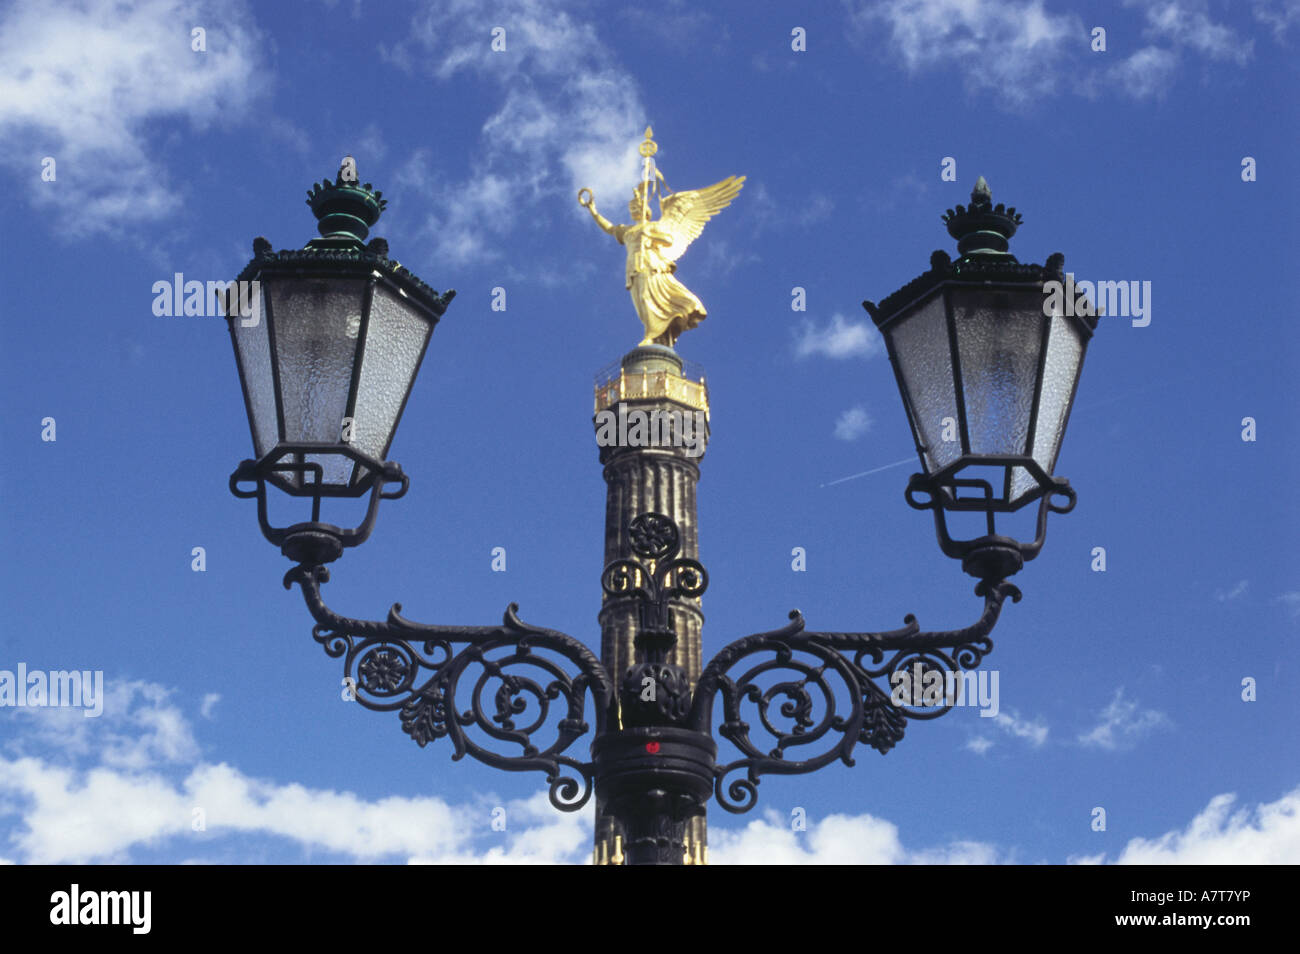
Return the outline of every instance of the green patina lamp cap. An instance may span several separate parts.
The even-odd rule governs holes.
[[[265,281],[278,274],[313,274],[323,279],[384,278],[395,285],[399,293],[410,298],[439,317],[456,294],[450,289],[440,294],[390,256],[388,241],[377,237],[364,241],[388,203],[370,183],[359,183],[354,157],[346,156],[334,181],[324,180],[307,191],[307,202],[317,219],[320,236],[311,240],[304,248],[276,251],[267,239],[258,236],[253,243],[254,257],[239,274],[237,281]]]
[[[1002,204],[993,205],[991,191],[984,177],[980,175],[972,191],[970,207],[958,205],[953,209],[948,209],[942,218],[950,235],[958,241],[958,251],[964,257],[1001,257],[1015,260],[1008,251],[1009,241],[1023,220],[1014,207],[1007,208]]]
[[[309,248],[361,247],[388,202],[382,198],[382,192],[374,190],[370,183],[361,184],[358,178],[355,159],[347,155],[342,161],[338,174],[333,182],[326,179],[314,185],[308,192],[307,203],[316,217],[321,238],[314,239],[308,244]]]

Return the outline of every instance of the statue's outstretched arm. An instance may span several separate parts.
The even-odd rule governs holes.
[[[596,223],[607,233],[616,237],[615,232],[616,226],[600,214],[594,206],[594,196],[589,188],[579,189],[578,198],[579,204],[588,209]]]

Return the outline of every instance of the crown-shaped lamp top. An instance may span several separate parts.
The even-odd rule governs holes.
[[[953,209],[948,209],[942,218],[950,235],[958,241],[958,250],[965,259],[974,257],[1015,259],[1008,251],[1008,241],[1023,220],[1014,207],[1007,208],[1002,204],[993,205],[989,185],[981,175],[971,193],[971,202],[969,208],[959,204]]]
[[[345,156],[336,178],[332,183],[327,179],[314,185],[308,192],[307,203],[316,217],[321,238],[312,240],[308,247],[360,247],[388,203],[382,197],[382,192],[374,190],[370,183],[361,184],[358,178],[355,159],[351,156]]]

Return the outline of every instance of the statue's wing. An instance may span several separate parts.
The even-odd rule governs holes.
[[[731,203],[743,186],[746,178],[732,176],[716,184],[700,189],[674,193],[661,199],[661,218],[656,224],[671,235],[672,243],[661,252],[667,260],[675,262],[701,233],[708,220]]]

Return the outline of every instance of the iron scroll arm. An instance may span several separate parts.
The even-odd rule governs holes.
[[[325,566],[301,564],[285,573],[284,586],[300,585],[308,610],[316,621],[312,635],[330,657],[344,659],[344,678],[354,700],[374,711],[400,711],[402,729],[421,746],[445,736],[452,741],[454,761],[468,755],[492,767],[512,771],[545,771],[552,805],[563,811],[577,811],[589,800],[593,787],[593,763],[562,754],[591,728],[586,721],[587,695],[591,694],[596,738],[604,734],[614,706],[613,684],[597,657],[581,642],[561,632],[532,626],[518,619],[516,603],[509,604],[499,626],[450,626],[415,623],[402,617],[400,604],[393,605],[385,622],[351,619],[332,612],[321,598],[320,585],[330,578]],[[471,728],[492,741],[483,745],[469,735]],[[521,748],[513,753],[499,751],[491,742]],[[544,735],[550,743],[541,748],[533,736]],[[558,699],[560,716],[551,708]]]
[[[908,614],[901,629],[877,633],[807,632],[798,609],[790,613],[791,622],[783,628],[742,638],[719,651],[703,670],[694,697],[688,725],[697,732],[708,733],[712,727],[714,698],[722,696],[723,719],[718,732],[742,752],[742,758],[715,766],[714,794],[719,805],[731,813],[746,813],[757,802],[757,786],[763,774],[805,774],[839,760],[852,767],[854,748],[861,742],[885,754],[902,738],[907,719],[933,719],[951,710],[956,699],[946,690],[934,705],[911,696],[916,677],[975,669],[994,646],[989,636],[1009,595],[1015,603],[1022,597],[1016,586],[1004,580],[983,580],[974,591],[986,600],[980,618],[971,626],[947,632],[921,632],[914,616]],[[765,752],[751,737],[751,724],[745,718],[744,704],[752,704],[754,717],[776,744]],[[727,673],[742,660],[762,653],[763,658],[735,678]],[[907,700],[909,704],[896,704],[892,688],[908,682]],[[817,746],[817,754],[802,759],[787,757],[801,746]],[[793,677],[772,683],[767,673],[790,672]],[[742,769],[746,775],[727,781],[727,777]],[[837,711],[848,699],[848,710],[842,715]],[[883,677],[887,687],[876,684]]]
[[[399,711],[403,730],[421,746],[447,736],[456,761],[467,755],[500,770],[545,772],[553,806],[569,812],[585,806],[598,782],[609,792],[641,792],[642,784],[684,784],[681,795],[702,811],[710,792],[727,812],[743,813],[755,806],[761,775],[810,773],[838,760],[852,767],[859,742],[886,754],[903,737],[907,719],[933,719],[951,710],[957,700],[948,691],[933,699],[918,690],[935,673],[951,688],[950,675],[975,669],[992,650],[991,634],[1007,597],[1019,602],[1020,590],[1005,579],[984,579],[974,589],[985,601],[980,618],[969,627],[945,632],[923,632],[910,613],[901,628],[884,632],[809,632],[798,609],[785,627],[734,641],[712,657],[694,687],[668,655],[675,642],[669,605],[698,596],[707,585],[707,573],[696,560],[679,557],[680,536],[674,522],[660,514],[642,514],[630,526],[633,558],[608,564],[601,582],[609,595],[633,596],[640,605],[635,661],[618,685],[590,649],[570,635],[524,623],[511,603],[498,626],[451,626],[416,623],[401,616],[401,604],[394,604],[383,622],[342,617],[324,603],[320,590],[330,571],[321,564],[301,562],[284,575],[286,589],[297,583],[315,623],[312,635],[330,657],[343,659],[345,682],[356,702],[373,711]],[[714,761],[714,701],[721,696],[723,712],[718,730],[742,755],[726,764]],[[585,762],[564,753],[593,727],[593,759]],[[901,701],[895,688],[900,678],[915,687]],[[765,748],[750,735],[757,728],[771,738]],[[660,689],[645,703],[646,681]],[[738,675],[730,672],[757,655]],[[683,780],[662,775],[684,770]]]

